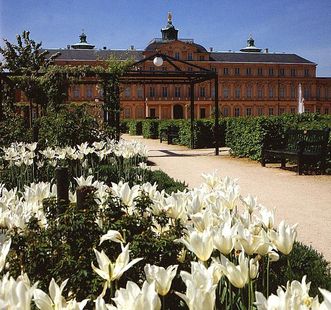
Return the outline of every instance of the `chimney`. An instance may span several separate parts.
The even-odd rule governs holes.
[[[269,53],[269,49],[267,48],[265,48],[265,53],[268,54]]]
[[[70,49],[70,45],[67,45],[67,49]]]
[[[105,46],[103,46],[103,50],[106,50],[108,48]]]
[[[135,50],[134,45],[131,45],[130,48],[130,50],[133,50],[131,51]]]
[[[211,47],[209,48],[210,52],[213,52],[213,47]]]

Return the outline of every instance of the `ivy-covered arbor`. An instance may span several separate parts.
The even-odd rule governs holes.
[[[215,97],[215,109],[214,118],[215,122],[214,126],[215,146],[215,154],[219,155],[219,118],[218,85],[218,76],[216,72],[207,69],[167,55],[156,52],[156,53],[144,59],[134,63],[119,79],[120,84],[137,84],[141,83],[146,84],[185,84],[190,86],[190,109],[191,131],[191,147],[194,148],[194,121],[195,117],[194,112],[194,104],[195,100],[194,95],[194,91],[195,85],[208,80],[214,81]],[[164,62],[169,64],[172,69],[167,71],[161,70],[144,70],[144,64],[155,60],[156,65],[157,67],[157,60],[161,61],[161,67]],[[181,69],[181,65],[185,65],[185,67],[193,67],[196,71],[185,71]]]

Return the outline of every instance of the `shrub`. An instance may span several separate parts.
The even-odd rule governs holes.
[[[52,112],[38,120],[39,132],[39,139],[42,146],[47,142],[47,146],[55,146],[53,145],[62,146],[69,145],[73,146],[85,142],[91,143],[99,139],[98,125],[95,119],[87,113],[85,106],[70,106],[72,107],[64,108],[58,112]]]
[[[150,119],[151,120],[146,120],[142,121],[142,133],[144,138],[146,138],[157,139],[159,136],[159,131],[158,127],[159,121]]]
[[[173,192],[182,191],[186,189],[187,187],[184,182],[177,181],[172,178],[164,172],[161,170],[157,170],[153,171],[150,170],[146,171],[146,181],[151,183],[152,184],[157,183],[157,187],[159,191],[165,190],[166,192],[170,194]]]
[[[23,118],[16,114],[12,114],[7,116],[5,120],[0,121],[0,145],[3,146],[8,146],[13,142],[20,141],[24,142],[28,142],[32,140],[32,135],[31,130],[27,130],[26,126],[25,128],[25,123]]]
[[[140,120],[129,120],[127,124],[128,126],[130,136],[131,135],[142,135],[142,121]]]
[[[286,255],[280,255],[279,261],[271,263],[270,278],[270,292],[275,293],[278,286],[286,286],[287,281],[291,279],[300,281],[304,275],[307,275],[307,282],[311,282],[310,295],[313,296],[319,294],[318,287],[331,290],[331,270],[330,263],[326,261],[322,254],[319,253],[310,246],[306,246],[299,242],[295,242],[292,252],[289,255],[289,264],[288,264]]]
[[[230,118],[227,120],[226,131],[226,145],[231,148],[232,154],[239,157],[248,157],[254,160],[261,160],[261,151],[264,140],[280,139],[288,129],[322,129],[327,127],[331,127],[331,116],[327,115],[312,114],[306,113],[308,114],[294,115],[288,115],[265,117],[246,117]],[[329,141],[331,142],[331,136]]]

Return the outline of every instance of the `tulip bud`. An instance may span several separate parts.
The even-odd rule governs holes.
[[[275,262],[279,260],[279,254],[274,251],[270,251],[268,254],[268,255],[270,262]]]
[[[259,264],[257,257],[253,259],[250,259],[249,268],[250,277],[251,279],[255,279],[258,276]]]

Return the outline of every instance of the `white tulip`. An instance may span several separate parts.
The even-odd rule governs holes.
[[[188,232],[186,236],[186,237],[177,240],[177,241],[182,243],[192,252],[202,261],[207,261],[210,257],[212,253],[214,247],[212,234],[210,230],[206,230],[202,232],[197,231],[195,230],[191,230],[193,231]]]
[[[284,221],[280,221],[282,222],[279,224],[277,232],[273,231],[269,231],[269,236],[272,242],[277,249],[284,254],[287,255],[292,251],[293,245],[297,235],[297,231],[296,230],[297,224],[292,226],[286,225]]]
[[[144,266],[144,270],[146,275],[146,279],[148,283],[152,283],[155,280],[156,290],[161,296],[164,296],[169,292],[172,281],[175,276],[177,271],[178,265],[174,265],[168,266],[168,268],[167,269],[153,265],[148,264]]]

